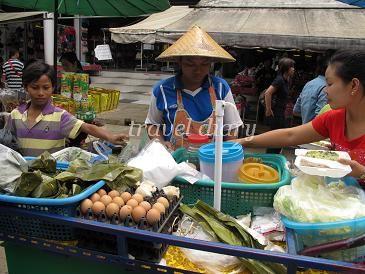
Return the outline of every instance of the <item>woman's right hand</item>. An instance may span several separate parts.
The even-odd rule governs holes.
[[[265,112],[265,116],[268,117],[274,116],[274,114],[271,108],[270,109],[266,109]]]

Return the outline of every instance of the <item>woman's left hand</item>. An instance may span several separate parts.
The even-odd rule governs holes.
[[[342,163],[340,164],[348,165],[351,167],[352,171],[348,176],[352,176],[356,178],[360,178],[361,176],[365,174],[365,166],[362,165],[356,161],[355,160],[339,159],[338,162]]]
[[[111,136],[108,141],[112,143],[113,144],[117,145],[121,145],[125,143],[125,142],[129,140],[129,136],[126,134],[115,134],[111,135]]]

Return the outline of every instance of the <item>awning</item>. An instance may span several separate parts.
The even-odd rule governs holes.
[[[185,16],[193,10],[186,6],[172,6],[172,7],[162,12],[154,14],[150,16],[144,20],[140,22],[130,26],[118,28],[111,28],[109,29],[112,34],[112,38],[115,42],[124,44],[129,43],[141,42],[146,43],[152,44],[160,41],[157,37],[156,32],[165,28],[179,20]]]
[[[41,12],[37,11],[39,12],[8,12],[0,13],[0,24],[9,23],[7,22],[14,21],[21,21],[27,18],[28,19],[30,18],[28,17],[33,17],[42,15],[46,12]]]
[[[163,42],[172,43],[193,25],[197,25],[205,30],[221,45],[247,48],[256,47],[268,48],[324,50],[329,49],[363,49],[365,45],[365,29],[359,26],[365,26],[365,14],[363,10],[356,8],[341,7],[342,3],[336,2],[340,5],[330,8],[299,8],[295,7],[287,8],[249,8],[232,8],[228,7],[222,8],[212,7],[186,8],[179,11],[173,7],[164,12],[156,14],[135,25],[127,27],[110,29],[113,40],[119,43],[135,42],[139,41],[144,43]],[[174,17],[168,17],[167,13],[174,11]]]

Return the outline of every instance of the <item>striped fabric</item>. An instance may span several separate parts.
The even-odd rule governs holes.
[[[3,75],[7,84],[10,89],[18,89],[22,88],[22,72],[24,68],[24,66],[22,62],[17,59],[9,59],[8,61],[4,63],[3,68]]]
[[[27,110],[30,104],[24,104],[11,112],[11,124],[12,130],[18,139],[22,154],[25,156],[38,156],[46,151],[53,153],[62,149],[65,147],[65,138],[69,138],[74,139],[78,134],[83,123],[82,121],[77,119],[66,111],[54,106],[51,101],[45,106],[42,112],[37,118],[34,127],[29,128],[27,120]]]

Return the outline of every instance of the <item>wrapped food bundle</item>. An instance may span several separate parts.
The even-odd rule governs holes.
[[[64,72],[61,76],[61,95],[62,95],[68,98],[72,98],[74,81],[74,73],[70,73]]]

